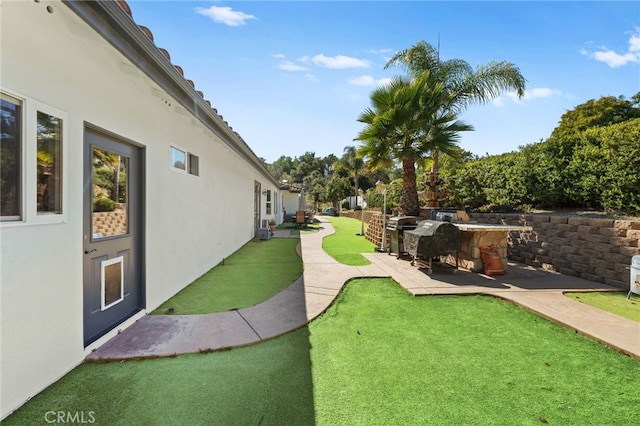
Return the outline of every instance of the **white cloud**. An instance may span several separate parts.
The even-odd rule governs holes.
[[[361,75],[363,76],[354,77],[349,79],[348,82],[349,84],[359,86],[375,86],[375,80],[372,76],[366,75]]]
[[[621,55],[611,50],[606,50],[602,51],[597,51],[592,53],[591,55],[595,60],[606,63],[610,68],[616,68],[625,65],[630,62],[637,62],[640,58],[639,56],[630,52]]]
[[[366,68],[370,67],[369,61],[364,60],[346,56],[342,55],[338,55],[331,57],[326,56],[323,54],[319,54],[310,59],[314,64],[320,67],[324,67],[332,69],[362,68]],[[309,59],[306,56],[305,59]]]
[[[373,54],[382,54],[395,53],[392,49],[384,48],[382,49],[370,49],[366,52]]]
[[[547,88],[534,88],[528,91],[526,89],[525,92],[524,99],[547,98],[562,95],[561,91],[555,89]]]
[[[295,72],[306,71],[308,70],[308,68],[304,66],[296,64],[293,62],[286,60],[287,61],[282,61],[277,67],[285,71]]]
[[[348,81],[349,84],[357,86],[365,86],[372,87],[381,86],[389,83],[392,80],[389,78],[377,79],[377,80],[373,77],[369,75],[364,75],[351,78]]]
[[[629,46],[627,52],[619,53],[605,47],[602,47],[598,50],[594,51],[590,51],[587,49],[581,49],[581,54],[592,58],[607,65],[612,68],[623,66],[629,63],[640,62],[640,29],[636,28],[636,32],[632,33],[628,41]]]
[[[504,101],[501,96],[497,98],[493,99],[492,102],[496,107],[503,107],[504,105]]]
[[[281,53],[277,54],[273,54],[272,57],[279,59],[284,59],[286,56],[284,54],[280,54]]]
[[[629,51],[636,54],[640,53],[640,31],[636,34],[634,34],[630,37],[629,42]]]
[[[252,15],[246,14],[243,12],[233,10],[229,7],[224,7],[212,6],[208,8],[204,8],[198,7],[195,9],[197,13],[210,18],[215,22],[224,24],[233,27],[245,25],[247,20],[252,19],[256,19],[256,17]]]
[[[492,101],[495,106],[500,107],[504,107],[506,99],[512,102],[517,104],[523,101],[527,101],[535,99],[549,98],[562,95],[562,92],[560,90],[542,87],[543,88],[533,88],[529,90],[525,90],[524,96],[521,98],[519,98],[516,92],[508,92],[496,98]]]

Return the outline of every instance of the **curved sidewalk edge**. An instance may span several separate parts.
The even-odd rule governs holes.
[[[503,298],[562,325],[573,329],[627,355],[640,359],[640,323],[597,309],[564,296],[564,291],[611,291],[620,289],[577,278],[549,272],[519,264],[510,264],[506,274],[498,277],[462,271],[455,273],[450,269],[436,269],[431,277],[408,262],[383,253],[364,254],[372,264],[358,267],[342,265],[322,250],[322,239],[334,232],[333,225],[320,216],[321,227],[318,233],[301,234],[300,242],[304,271],[302,276],[293,284],[267,301],[251,307],[231,311],[201,315],[147,315],[87,356],[87,361],[103,361],[174,356],[189,353],[207,352],[249,345],[273,338],[304,326],[325,311],[334,301],[345,284],[353,278],[370,277],[390,277],[414,296],[435,295],[485,294]]]

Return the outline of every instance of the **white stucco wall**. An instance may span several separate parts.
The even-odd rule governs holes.
[[[186,112],[62,3],[61,2],[1,2],[1,54],[0,85],[3,91],[23,99],[25,105],[34,105],[36,101],[64,112],[66,124],[66,152],[63,161],[66,177],[63,189],[66,195],[64,223],[40,224],[31,221],[0,224],[0,328],[1,418],[5,417],[30,398],[80,363],[90,348],[83,347],[83,215],[83,135],[86,121],[145,147],[146,213],[145,243],[146,307],[149,312],[250,240],[254,232],[254,181],[261,182],[262,188],[278,192],[273,184]],[[176,173],[169,168],[169,147],[173,143],[199,156],[199,176]],[[35,171],[26,164],[22,174]],[[27,193],[23,205],[32,202]],[[45,10],[50,4],[53,14]]]
[[[282,191],[283,197],[283,207],[287,214],[288,215],[294,215],[299,208],[300,201],[301,195],[300,193],[293,193],[285,190]]]

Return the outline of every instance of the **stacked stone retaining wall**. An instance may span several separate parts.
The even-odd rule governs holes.
[[[470,219],[479,223],[526,225],[534,227],[532,232],[510,232],[507,252],[510,260],[549,270],[627,289],[629,288],[630,265],[632,256],[640,254],[640,219],[622,220],[579,216],[532,214],[480,214],[471,213]]]
[[[126,205],[122,204],[118,204],[115,211],[107,212],[94,212],[92,215],[92,231],[95,236],[106,237],[124,234],[127,232],[127,216]]]

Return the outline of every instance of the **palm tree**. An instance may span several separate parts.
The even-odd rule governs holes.
[[[372,170],[390,167],[397,161],[402,164],[403,186],[400,207],[404,214],[417,216],[421,212],[417,194],[416,173],[416,164],[424,164],[435,149],[450,154],[456,146],[458,132],[472,130],[470,126],[456,119],[456,114],[451,111],[442,111],[442,104],[446,102],[448,97],[444,90],[445,86],[441,83],[434,83],[429,70],[412,79],[407,77],[395,77],[390,83],[375,90],[371,95],[372,107],[367,109],[359,116],[358,121],[367,124],[356,139],[363,142],[358,151],[358,156],[367,158],[367,164]]]
[[[358,174],[359,170],[362,170],[364,166],[364,161],[357,156],[356,146],[348,146],[344,148],[344,154],[338,162],[348,171],[353,174],[354,190],[354,194],[357,204],[358,191],[359,187],[358,182],[359,175]]]
[[[451,110],[456,113],[461,113],[471,104],[483,104],[499,96],[502,92],[514,90],[519,98],[524,96],[526,79],[522,75],[520,71],[514,64],[504,61],[487,63],[474,69],[463,59],[440,60],[439,51],[425,41],[419,41],[413,47],[398,52],[388,61],[385,68],[396,65],[406,69],[413,78],[418,77],[425,71],[429,70],[432,84],[443,83],[446,102],[443,106],[443,110]]]
[[[414,199],[417,206],[417,189],[415,181],[415,164],[409,165],[411,157],[416,161],[423,160],[428,153],[432,158],[431,172],[437,175],[439,153],[447,153],[449,147],[458,142],[460,131],[472,130],[471,126],[456,120],[456,115],[462,112],[471,104],[483,104],[509,90],[514,90],[519,97],[524,96],[525,80],[517,66],[505,61],[492,62],[474,69],[463,59],[440,60],[439,51],[425,41],[420,41],[412,47],[398,52],[390,59],[385,68],[395,65],[399,65],[408,71],[415,88],[430,93],[416,94],[417,98],[428,97],[430,102],[420,102],[413,107],[426,109],[420,112],[416,111],[406,113],[413,118],[409,121],[424,120],[419,135],[421,153],[415,151],[415,147],[405,142],[403,146],[407,151],[406,155],[396,156],[403,158],[403,195],[401,207],[406,214],[419,214],[419,207],[414,206]],[[359,121],[373,125],[375,121],[370,113],[385,115],[382,105],[375,106],[374,96],[381,96],[373,92],[372,99],[376,111],[366,110]],[[379,143],[377,149],[369,147],[360,151],[363,155],[367,151],[370,155],[382,157],[383,153],[379,151],[383,146]],[[370,137],[371,129],[366,129],[360,134],[366,138]],[[387,121],[386,126],[394,126],[398,124]],[[370,145],[374,142],[366,142]]]

